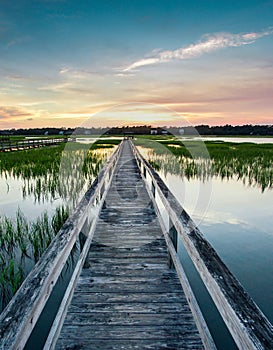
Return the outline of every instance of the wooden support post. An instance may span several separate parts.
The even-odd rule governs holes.
[[[177,242],[178,236],[177,231],[173,224],[171,220],[169,218],[169,229],[168,234],[173,244],[174,248],[177,254]],[[169,252],[169,266],[171,269],[175,268],[172,258]]]
[[[152,181],[151,187],[151,191],[154,198],[155,196],[155,186],[153,182]]]

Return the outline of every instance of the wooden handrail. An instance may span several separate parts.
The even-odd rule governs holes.
[[[0,316],[0,349],[14,349],[19,350],[23,349],[51,293],[58,278],[61,273],[82,228],[88,224],[88,230],[94,224],[94,220],[97,220],[97,215],[90,217],[93,208],[100,203],[108,189],[111,181],[111,175],[119,157],[122,145],[122,142],[110,158],[80,202],[77,207],[69,217],[49,246],[41,258],[27,277],[15,295]]]
[[[273,326],[265,316],[232,273],[230,271],[210,244],[204,237],[192,220],[160,177],[146,160],[142,156],[137,148],[132,144],[141,171],[144,179],[150,188],[150,193],[152,193],[155,200],[159,197],[167,213],[172,224],[179,235],[188,253],[213,300],[239,349],[243,350],[250,349],[273,349]],[[146,180],[149,175],[149,181]]]

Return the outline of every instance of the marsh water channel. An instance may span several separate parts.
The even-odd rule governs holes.
[[[235,159],[224,164],[214,159],[196,159],[194,165],[191,159],[174,154],[179,145],[173,145],[173,149],[161,145],[158,153],[158,142],[146,143],[135,141],[144,156],[153,165],[167,185],[193,219],[213,247],[271,322],[273,322],[272,296],[273,292],[272,278],[273,274],[273,203],[272,180],[272,158],[265,161],[260,154],[258,158],[259,165],[252,161],[251,168],[247,162],[239,162]],[[41,164],[36,168],[34,163],[40,163],[34,156],[31,161],[23,162],[23,156],[28,157],[32,153],[37,155],[37,150],[17,152],[21,156],[9,155],[15,159],[2,158],[0,180],[0,203],[1,229],[11,221],[21,224],[28,232],[30,238],[36,223],[48,226],[58,211],[64,214],[72,210],[78,202],[114,149],[106,146],[89,151],[88,141],[84,144],[76,144],[65,150],[54,146],[50,151],[39,149]],[[180,242],[178,247],[179,255],[195,294],[219,349],[225,350],[236,349],[200,279]],[[18,241],[13,238],[15,246],[1,248],[2,263],[7,254],[13,254],[13,270],[8,266],[10,277],[16,275],[20,266],[23,279],[34,265],[36,260],[34,249],[30,242]],[[46,311],[45,320],[38,328],[32,344],[38,344],[41,338],[41,330],[50,318]],[[14,286],[10,286],[4,295],[1,289],[1,308],[5,305],[10,297]],[[55,294],[53,303],[58,303],[58,295]],[[27,348],[31,349],[31,343]]]

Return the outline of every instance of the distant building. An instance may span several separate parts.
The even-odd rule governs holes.
[[[182,127],[180,130],[179,128],[179,133],[180,135],[184,135],[185,131]]]
[[[157,129],[151,129],[150,133],[152,134],[150,135],[154,135],[158,134],[158,133]]]

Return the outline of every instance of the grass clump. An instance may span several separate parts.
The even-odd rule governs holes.
[[[44,212],[36,221],[28,223],[27,220],[20,210],[17,211],[15,220],[11,219],[4,216],[0,217],[0,311],[4,308],[20,286],[28,273],[42,255],[64,223],[68,217],[69,212],[67,207],[62,206],[57,208],[51,220],[47,212]]]
[[[77,143],[69,143],[66,148],[64,144],[55,146],[8,153],[0,153],[0,174],[7,182],[7,188],[9,179],[17,179],[22,182],[22,196],[25,198],[34,195],[35,202],[39,203],[47,201],[52,202],[57,198],[61,198],[65,201],[72,201],[75,205],[78,199],[92,182],[98,174],[104,163],[112,152],[112,147],[120,140],[109,140],[109,148],[102,145],[108,142],[108,141],[100,140],[97,146],[92,145],[90,150],[90,145]]]

